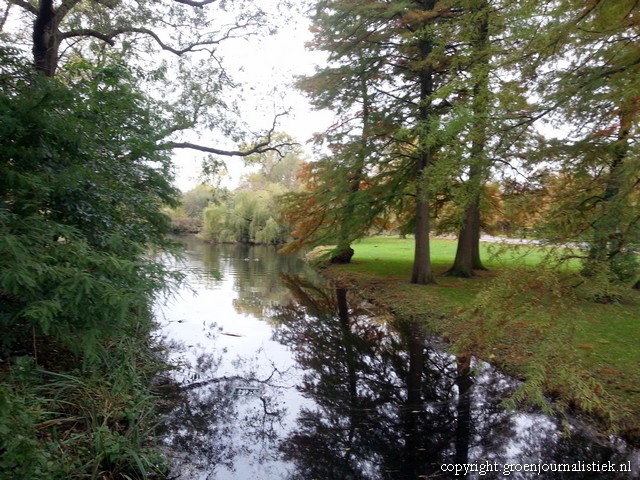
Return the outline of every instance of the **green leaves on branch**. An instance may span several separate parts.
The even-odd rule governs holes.
[[[150,295],[163,285],[164,269],[141,258],[149,247],[169,246],[163,238],[169,227],[168,219],[160,211],[160,205],[175,203],[168,157],[155,149],[156,134],[160,120],[153,115],[152,106],[138,90],[126,69],[116,63],[96,70],[80,62],[65,72],[74,87],[24,71],[16,77],[15,57],[3,50],[2,54],[7,60],[0,73],[0,215],[0,295],[7,300],[0,303],[0,319],[6,344],[30,333],[33,326],[37,335],[53,335],[69,348],[80,353],[84,345],[95,344],[95,339],[108,337],[148,314]],[[77,338],[95,337],[86,344]]]
[[[165,237],[170,225],[160,206],[176,204],[168,156],[155,148],[163,121],[154,114],[154,106],[138,88],[128,69],[114,62],[97,69],[83,62],[68,63],[57,80],[35,73],[16,53],[0,48],[0,362],[4,367],[0,375],[0,470],[1,478],[57,479],[78,478],[145,478],[156,469],[160,459],[146,444],[152,427],[152,403],[148,394],[149,366],[158,364],[149,357],[148,335],[153,327],[151,307],[154,297],[165,288],[173,275],[149,256],[150,249],[172,247]]]

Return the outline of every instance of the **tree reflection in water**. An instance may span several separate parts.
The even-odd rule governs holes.
[[[222,358],[210,353],[202,353],[187,368],[175,407],[161,427],[160,436],[164,438],[164,448],[172,458],[172,478],[188,480],[197,479],[218,479],[221,471],[234,472],[237,467],[238,458],[250,458],[252,464],[270,463],[277,448],[275,442],[280,438],[281,422],[286,410],[279,400],[281,386],[277,382],[287,380],[288,372],[274,371],[264,378],[257,375],[257,358],[238,359],[234,362],[238,374],[231,376],[218,374]],[[281,478],[282,471],[277,471],[272,478]]]
[[[301,409],[294,429],[279,446],[285,458],[295,464],[295,470],[288,479],[338,479],[345,480],[412,479],[454,476],[441,471],[443,463],[495,462],[588,462],[613,460],[619,463],[628,460],[625,455],[574,435],[562,435],[556,422],[537,414],[509,415],[500,408],[500,400],[514,390],[514,383],[485,366],[475,365],[469,357],[454,357],[444,353],[416,322],[396,323],[390,326],[372,321],[370,312],[357,307],[348,308],[346,290],[337,289],[334,296],[299,277],[286,276],[282,279],[294,294],[296,301],[281,307],[274,313],[279,324],[276,333],[277,340],[291,347],[299,364],[305,371],[299,388],[303,395],[313,400],[314,406]],[[547,474],[543,478],[577,478],[575,473]],[[601,472],[596,474],[580,473],[578,478],[603,478]],[[504,478],[501,471],[478,478]],[[511,474],[511,478],[531,478],[526,475]]]
[[[378,315],[370,304],[353,298],[344,290],[327,288],[298,259],[276,255],[273,249],[207,245],[190,239],[185,268],[199,297],[184,293],[183,300],[166,313],[164,334],[185,345],[171,347],[172,358],[183,358],[185,368],[173,377],[183,385],[180,400],[164,425],[166,449],[174,461],[173,478],[184,480],[396,480],[454,477],[440,470],[443,463],[506,462],[568,462],[627,461],[626,453],[600,446],[589,436],[563,435],[558,421],[535,413],[507,414],[500,408],[500,400],[513,391],[514,382],[468,357],[452,357],[416,323],[399,323]],[[547,474],[538,478],[603,478],[602,474],[570,473],[565,477]],[[475,478],[504,478],[501,472]],[[532,478],[514,473],[509,478]]]

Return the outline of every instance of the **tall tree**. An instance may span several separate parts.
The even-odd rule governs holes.
[[[349,109],[357,98],[368,108],[358,109],[364,113],[361,118],[379,117],[385,120],[368,123],[357,140],[366,159],[366,169],[375,173],[375,179],[368,179],[376,186],[394,187],[394,191],[404,194],[411,184],[415,201],[415,261],[411,281],[415,283],[430,283],[435,280],[430,263],[429,245],[430,217],[429,204],[430,188],[428,172],[441,142],[439,120],[441,100],[434,100],[438,88],[443,85],[446,69],[445,36],[440,29],[452,12],[446,5],[435,1],[407,1],[382,4],[368,0],[348,2],[324,1],[319,6],[330,13],[320,17],[324,21],[317,24],[321,48],[343,52],[343,58],[349,58],[354,66],[350,71],[352,81],[346,85],[345,96],[338,95],[335,89],[320,89],[320,94]],[[347,199],[359,197],[359,193],[352,183],[346,185]],[[360,80],[366,70],[367,90],[362,90]],[[393,195],[383,197],[387,207],[393,202]],[[360,170],[356,165],[352,179],[357,177]],[[349,206],[345,211],[350,216],[353,210]],[[355,205],[350,200],[345,205]]]
[[[381,189],[375,187],[380,181],[370,178],[381,171],[380,162],[389,140],[385,115],[387,90],[392,82],[391,73],[386,57],[386,19],[376,17],[379,7],[374,2],[364,1],[346,3],[332,1],[318,2],[313,17],[315,27],[312,47],[327,52],[328,65],[313,75],[301,79],[297,84],[309,97],[315,107],[332,110],[336,117],[334,124],[319,137],[319,142],[325,144],[331,153],[322,160],[323,167],[314,169],[315,186],[314,193],[320,201],[331,203],[331,214],[324,216],[323,234],[316,230],[305,239],[298,238],[294,245],[311,242],[327,241],[338,244],[331,255],[331,262],[348,264],[353,254],[351,242],[363,235],[386,206],[380,194]]]
[[[485,269],[480,257],[479,239],[483,222],[481,214],[487,203],[487,183],[500,166],[518,168],[531,145],[533,134],[531,109],[519,70],[523,63],[521,52],[526,50],[530,28],[532,7],[525,2],[515,2],[511,0],[459,0],[457,6],[454,27],[456,53],[452,57],[452,70],[456,73],[455,94],[450,97],[452,108],[450,123],[462,122],[457,141],[448,142],[444,170],[450,169],[443,177],[450,184],[443,187],[458,212],[458,242],[455,259],[447,275],[472,278],[475,270]]]
[[[491,67],[490,62],[490,17],[489,2],[485,0],[475,0],[464,6],[467,11],[463,18],[468,19],[470,59],[471,64],[467,68],[471,81],[471,123],[469,135],[468,177],[465,183],[466,196],[462,224],[459,230],[457,248],[453,265],[446,273],[451,276],[472,277],[474,269],[484,269],[480,256],[480,235],[481,223],[480,204],[483,187],[488,178],[490,165],[487,159],[487,150],[490,102],[489,76]]]
[[[632,250],[640,239],[640,217],[637,213],[640,193],[640,167],[637,162],[637,138],[640,122],[640,49],[636,41],[639,25],[639,12],[637,2],[622,0],[601,0],[584,4],[566,0],[555,4],[549,35],[542,38],[542,42],[553,43],[554,49],[544,58],[554,66],[540,81],[540,89],[547,106],[552,112],[551,118],[567,130],[565,138],[553,142],[550,152],[561,162],[559,169],[565,180],[563,185],[554,191],[554,205],[546,224],[548,237],[555,242],[579,241],[587,245],[584,273],[590,276],[610,273],[610,278],[620,281],[634,281],[638,273],[637,259]],[[566,25],[575,25],[567,31]]]
[[[225,93],[230,96],[236,86],[225,67],[217,48],[226,40],[267,31],[268,17],[264,10],[252,2],[230,3],[213,0],[165,0],[161,2],[137,2],[93,0],[89,9],[79,0],[10,0],[11,4],[21,8],[27,18],[33,19],[30,43],[35,68],[45,76],[53,77],[66,59],[80,56],[96,63],[109,56],[124,58],[147,69],[142,75],[147,81],[156,80],[155,88],[165,92],[164,114],[172,119],[166,129],[158,133],[158,149],[190,149],[222,157],[234,156],[241,157],[287,146],[274,144],[272,137],[276,130],[276,123],[280,115],[275,115],[272,127],[252,136],[252,141],[242,138],[236,112],[230,100],[221,98]],[[223,149],[203,143],[184,141],[177,136],[181,131],[203,129],[208,130],[219,129],[226,136],[246,145],[242,149]],[[173,75],[165,75],[169,65],[173,70]],[[16,32],[11,37],[19,36],[21,32]]]
[[[430,216],[428,174],[428,169],[432,164],[433,155],[432,132],[433,103],[431,98],[434,92],[434,67],[431,57],[434,48],[433,39],[434,32],[429,27],[433,19],[437,16],[435,0],[414,1],[412,7],[418,9],[405,12],[405,20],[408,30],[413,35],[409,44],[413,47],[409,55],[410,61],[408,70],[412,76],[417,76],[417,83],[419,92],[417,98],[417,111],[415,119],[417,150],[416,166],[415,215],[415,239],[414,258],[411,279],[411,283],[422,284],[434,283],[435,279],[430,260]]]

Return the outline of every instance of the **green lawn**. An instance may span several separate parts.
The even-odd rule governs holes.
[[[360,240],[353,245],[355,252],[354,262],[357,264],[366,262],[368,271],[383,276],[397,275],[406,271],[410,275],[413,260],[414,242],[412,238],[403,239],[389,236],[390,237],[370,237]],[[527,265],[534,265],[541,261],[545,252],[543,248],[529,245],[516,246],[504,244],[481,243],[481,254],[484,264],[489,268],[500,268],[520,263]],[[432,266],[436,272],[443,272],[449,267],[455,255],[457,242],[455,240],[432,238],[430,244]],[[375,264],[369,263],[375,260]]]
[[[558,294],[544,276],[537,278],[533,266],[549,263],[544,258],[545,250],[539,247],[513,247],[495,244],[482,244],[483,263],[490,269],[470,280],[442,276],[455,256],[456,240],[431,239],[432,264],[437,277],[437,285],[422,286],[409,284],[413,258],[413,239],[401,239],[397,237],[371,237],[353,244],[355,252],[352,264],[328,268],[329,275],[356,283],[363,293],[400,316],[424,319],[434,330],[452,341],[454,348],[472,348],[477,355],[490,359],[512,373],[525,377],[543,363],[547,392],[565,399],[565,403],[573,404],[572,395],[594,396],[595,400],[576,400],[576,404],[601,416],[611,415],[613,426],[625,430],[630,437],[640,438],[640,304],[640,295],[630,289],[621,303],[603,304],[585,300],[574,294],[575,263],[558,276],[563,293]],[[498,314],[491,318],[473,314],[478,305],[482,309],[494,309]],[[501,285],[506,290],[524,286],[520,293],[508,298],[501,296]]]

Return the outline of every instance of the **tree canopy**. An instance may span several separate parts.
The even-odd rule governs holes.
[[[586,276],[607,270],[612,281],[630,281],[637,277],[639,171],[634,133],[637,128],[638,67],[637,30],[638,7],[634,2],[603,0],[582,5],[578,2],[514,2],[509,0],[405,1],[386,4],[364,0],[346,2],[318,1],[312,15],[315,39],[310,46],[328,52],[328,65],[298,82],[316,107],[334,110],[336,122],[321,138],[330,147],[330,155],[309,170],[307,191],[299,194],[291,209],[305,209],[312,214],[297,220],[299,236],[291,247],[331,241],[331,230],[340,251],[369,230],[380,217],[406,219],[404,230],[415,234],[415,257],[412,283],[431,283],[435,278],[429,261],[429,237],[433,221],[458,233],[458,253],[449,274],[469,277],[483,267],[478,247],[481,230],[490,228],[492,216],[506,214],[516,198],[509,191],[515,185],[542,184],[538,198],[546,201],[526,218],[523,211],[518,216],[543,240],[554,245],[577,245]],[[540,135],[551,126],[557,135]],[[413,214],[408,215],[409,200],[413,201]],[[325,207],[333,202],[335,213]]]
[[[271,122],[255,133],[247,130],[239,114],[235,90],[238,86],[225,66],[219,46],[231,39],[270,33],[269,14],[254,2],[168,0],[161,2],[92,1],[89,8],[78,0],[54,1],[10,0],[9,19],[4,25],[7,40],[30,49],[33,63],[37,71],[51,77],[59,73],[60,66],[81,57],[96,65],[114,58],[135,66],[138,80],[145,83],[145,88],[163,92],[156,106],[167,120],[163,129],[157,131],[156,147],[163,150],[187,149],[221,157],[243,157],[288,146],[271,142],[278,120],[285,112],[276,113]],[[238,148],[227,148],[215,145],[226,140],[236,141]],[[193,133],[186,137],[181,134],[188,131]],[[194,140],[194,131],[199,140]]]

